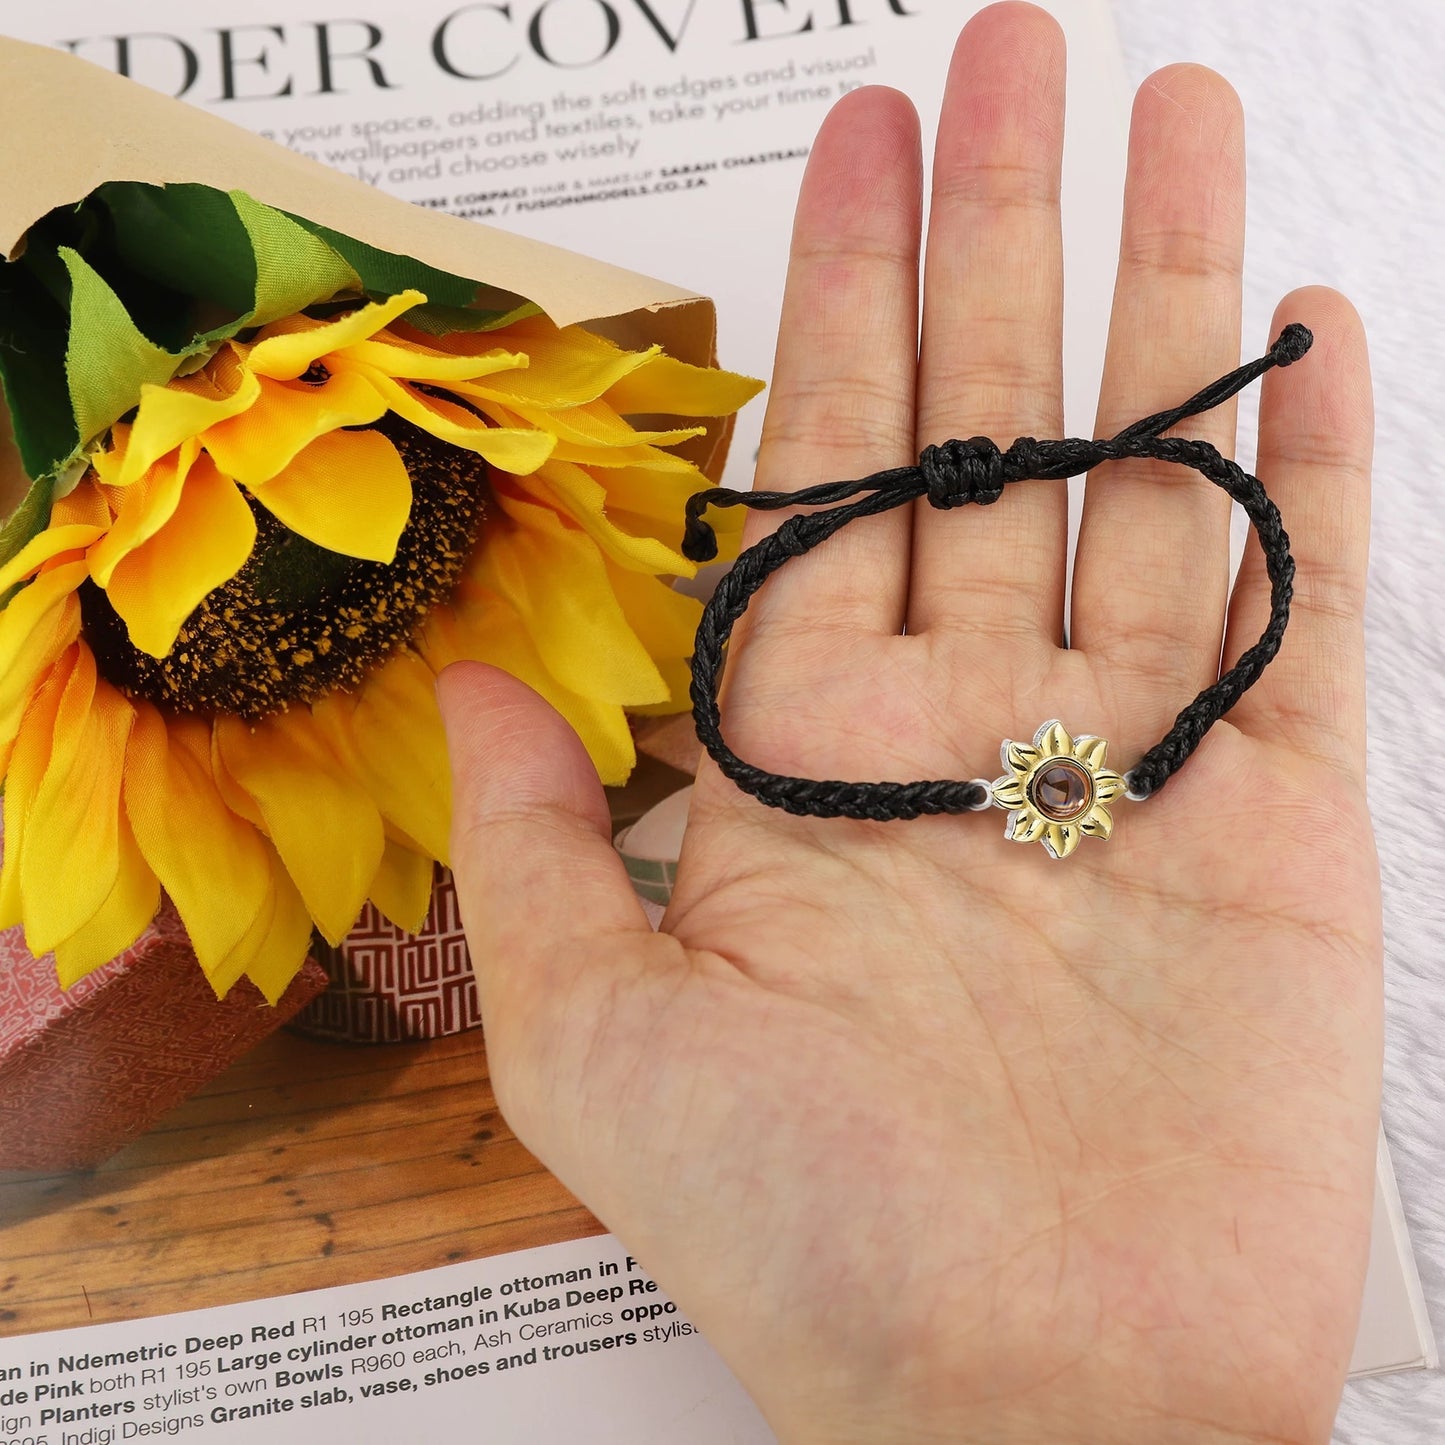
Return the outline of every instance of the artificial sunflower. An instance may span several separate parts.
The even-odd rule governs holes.
[[[638,419],[724,417],[756,393],[759,384],[650,350],[629,351],[579,326],[557,327],[530,306],[482,314],[457,303],[477,286],[374,253],[236,195],[184,197],[139,186],[106,188],[97,247],[52,246],[71,279],[66,371],[75,438],[41,444],[13,358],[4,374],[18,437],[42,494],[0,538],[0,776],[5,781],[0,927],[22,922],[33,953],[53,952],[66,985],[130,946],[168,893],[218,994],[246,975],[274,1002],[305,959],[313,928],[337,943],[368,898],[399,927],[416,928],[427,911],[434,860],[446,861],[450,805],[444,741],[432,688],[436,672],[460,657],[493,662],[530,683],[574,724],[605,782],[622,782],[635,759],[626,712],[681,710],[699,607],[669,584],[695,570],[677,550],[685,499],[708,481],[679,449],[706,429]],[[128,388],[86,354],[83,307],[117,321],[156,299],[137,279],[137,237],[157,234],[157,215],[186,234],[171,243],[173,270],[151,259],[140,280],[170,291],[187,267],[187,199],[213,227],[218,214],[240,220],[252,266],[242,285],[207,274],[192,321],[161,343],[134,323],[125,343],[141,382]],[[427,286],[376,286],[377,269]],[[31,267],[44,279],[46,249],[32,241]]]
[[[1037,729],[1032,745],[1006,739],[1001,748],[1002,763],[1009,771],[990,785],[994,802],[1010,810],[1005,829],[1005,836],[1019,843],[1041,842],[1049,855],[1059,860],[1070,855],[1085,835],[1107,840],[1112,833],[1112,817],[1107,804],[1127,790],[1124,777],[1104,767],[1107,742],[1089,734],[1073,739],[1058,720],[1050,720]]]

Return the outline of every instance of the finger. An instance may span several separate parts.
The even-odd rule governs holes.
[[[1131,421],[1181,401],[1239,363],[1244,221],[1243,117],[1236,94],[1221,77],[1201,66],[1169,66],[1146,81],[1136,97],[1130,141],[1121,250],[1098,420],[1098,435],[1110,437]],[[1146,732],[1161,726],[1198,690],[1217,678],[1228,586],[1229,498],[1218,488],[1180,467],[1156,461],[1108,462],[1087,480],[1075,574],[1072,644],[1097,661],[1114,683],[1117,712]],[[1185,434],[1210,441],[1226,455],[1233,455],[1237,408],[1233,402],[1185,423]]]
[[[1290,620],[1279,654],[1229,714],[1229,721],[1262,739],[1278,740],[1362,775],[1365,755],[1364,614],[1368,558],[1373,407],[1366,340],[1360,318],[1346,299],[1325,287],[1293,292],[1276,310],[1271,339],[1290,321],[1300,321],[1314,332],[1314,348],[1297,365],[1268,373],[1263,384],[1257,474],[1281,513],[1297,566]],[[1270,613],[1270,585],[1257,539],[1251,534],[1230,606],[1224,661],[1230,667],[1258,638]]]
[[[484,1012],[527,994],[566,998],[570,976],[625,934],[648,935],[651,930],[610,839],[610,816],[601,783],[577,734],[549,704],[525,684],[496,668],[464,661],[448,668],[438,677],[437,692],[448,739],[453,779],[452,865]]]
[[[1064,117],[1064,42],[1056,20],[1030,5],[1007,4],[986,9],[966,27],[955,52],[940,120],[926,265],[919,393],[919,446],[980,434],[1006,447],[1018,435],[1058,437],[1062,426],[1062,256],[1059,191]],[[1061,483],[1010,486],[995,504],[942,513],[923,502],[915,508],[909,631],[952,626],[977,634],[1018,635],[1061,642],[1068,497]]]
[[[858,478],[909,462],[912,451],[917,345],[918,254],[921,226],[921,151],[917,116],[906,97],[884,88],[870,88],[850,94],[833,109],[817,138],[799,198],[772,390],[763,432],[756,485],[759,489],[791,491],[826,481]],[[906,508],[855,523],[813,553],[796,559],[768,584],[749,613],[751,635],[796,616],[805,625],[897,632],[902,626],[908,567],[908,522]],[[750,544],[777,527],[788,512],[750,515],[746,539]]]

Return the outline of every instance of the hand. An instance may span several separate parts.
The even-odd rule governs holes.
[[[651,933],[609,843],[605,799],[580,745],[543,701],[501,673],[463,664],[441,680],[457,781],[455,866],[478,970],[497,1097],[517,1133],[628,1245],[734,1368],[785,1442],[1326,1441],[1348,1359],[1367,1254],[1380,1060],[1380,903],[1364,779],[1363,647],[1371,409],[1363,332],[1344,299],[1317,288],[1290,295],[1252,357],[1291,319],[1316,333],[1309,358],[1264,380],[1257,470],[1283,512],[1300,573],[1282,653],[1167,787],[1144,807],[1120,803],[1112,841],[1087,840],[1067,862],[1002,839],[1002,813],[876,824],[794,818],[754,802],[705,765],[698,782],[675,895],[661,933]],[[1269,590],[1255,543],[1228,595],[1228,499],[1193,474],[1155,464],[1114,464],[1090,477],[1064,650],[1065,496],[1060,483],[1018,483],[995,505],[860,521],[768,582],[732,646],[724,724],[740,755],[773,771],[861,779],[995,776],[1000,738],[1028,738],[1045,718],[1110,739],[1109,765],[1123,771],[1262,629]],[[921,180],[916,116],[902,96],[877,88],[848,96],[823,127],[803,187],[758,486],[793,487],[915,461],[920,445],[957,435],[1060,437],[1062,40],[1052,19],[1027,5],[1000,5],[970,23],[953,60],[934,177],[920,356],[916,341]],[[1178,401],[1239,362],[1243,228],[1242,122],[1236,97],[1214,73],[1184,65],[1151,76],[1135,100],[1121,255],[1097,433]],[[1229,406],[1185,426],[1228,451],[1235,417]]]

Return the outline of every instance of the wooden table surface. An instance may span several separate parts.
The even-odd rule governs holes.
[[[603,1228],[516,1140],[496,1110],[480,1030],[446,1039],[411,1045],[347,1046],[278,1033],[98,1169],[69,1175],[0,1174],[0,1335],[15,1335],[217,1305],[378,1278],[596,1234]]]

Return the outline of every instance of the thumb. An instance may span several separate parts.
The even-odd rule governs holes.
[[[530,687],[498,668],[475,662],[458,662],[442,671],[436,688],[449,746],[453,781],[452,866],[484,1010],[506,984],[545,991],[553,998],[567,997],[569,977],[595,957],[596,940],[629,933],[650,936],[652,931],[611,840],[610,814],[602,785],[582,743],[565,719]]]

